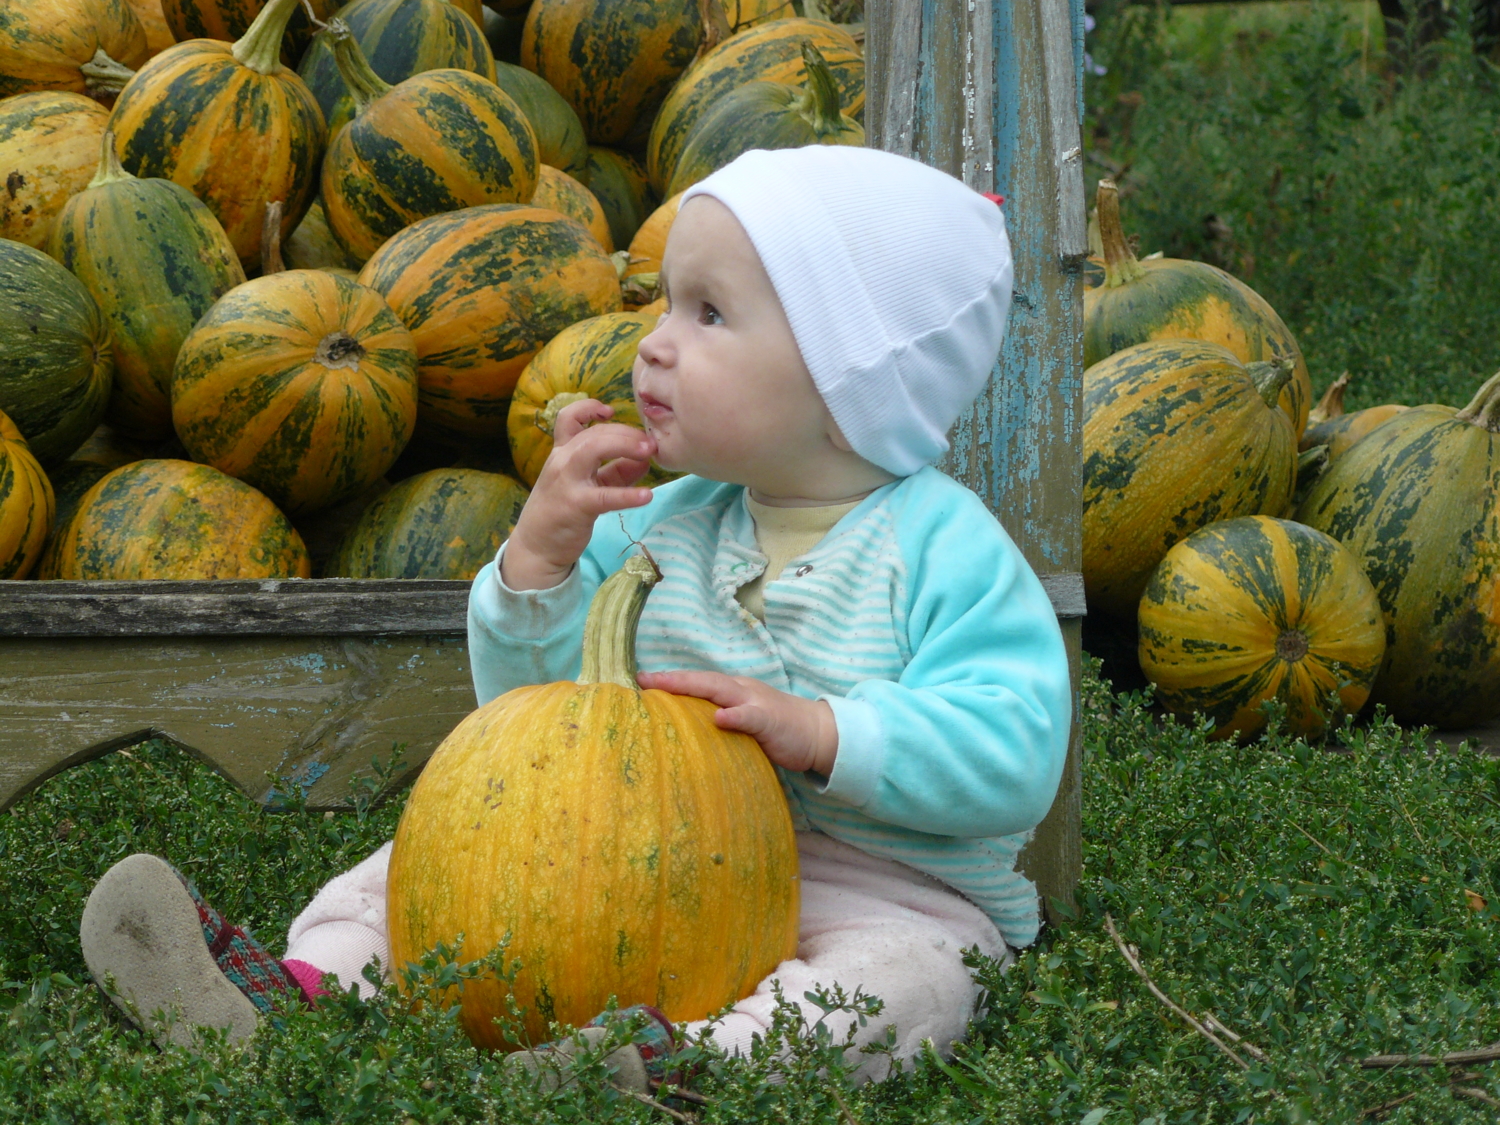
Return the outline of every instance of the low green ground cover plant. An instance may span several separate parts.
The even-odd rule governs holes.
[[[208,896],[278,949],[289,921],[321,882],[390,837],[405,794],[373,804],[371,779],[347,812],[310,812],[293,786],[274,812],[251,801],[194,758],[156,742],[60,774],[0,818],[0,1122],[549,1122],[644,1121],[1152,1125],[1222,1122],[1473,1122],[1493,1120],[1500,1101],[1500,1065],[1367,1069],[1357,1061],[1373,1054],[1451,1053],[1500,1041],[1500,762],[1377,719],[1314,746],[1273,731],[1247,746],[1208,742],[1203,730],[1159,720],[1144,694],[1115,694],[1090,671],[1083,696],[1085,873],[1076,905],[1005,973],[981,958],[972,967],[988,991],[986,1011],[952,1061],[924,1058],[905,1076],[855,1089],[832,1037],[785,1010],[767,1046],[749,1061],[700,1056],[690,1099],[649,1106],[606,1087],[597,1055],[579,1060],[580,1081],[547,1095],[473,1049],[441,1006],[410,1001],[501,966],[436,954],[411,972],[407,994],[388,987],[367,1003],[350,994],[270,1021],[245,1052],[211,1041],[198,1053],[156,1050],[90,985],[77,943],[77,922],[92,881],[117,859],[138,849],[160,853],[189,872]],[[1247,1065],[1240,1066],[1152,996],[1107,931],[1108,916],[1159,990],[1197,1019],[1213,1018],[1245,1042],[1222,1037]],[[830,996],[824,1003],[880,1019],[871,998]]]

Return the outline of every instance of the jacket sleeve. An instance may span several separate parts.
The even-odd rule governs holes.
[[[1070,671],[1061,631],[1042,584],[1001,527],[972,494],[949,492],[930,503],[914,526],[897,528],[907,566],[907,632],[912,656],[898,681],[866,680],[843,698],[829,698],[839,730],[838,757],[822,791],[878,820],[933,834],[961,837],[993,837],[1031,829],[1045,816],[1057,791],[1066,756],[1072,712]]]
[[[483,705],[516,687],[575,679],[580,673],[583,630],[589,604],[604,579],[622,564],[621,545],[629,543],[614,523],[601,517],[583,557],[563,582],[551,589],[519,592],[508,588],[499,576],[505,547],[475,577],[468,603],[468,637],[471,668],[478,705]]]

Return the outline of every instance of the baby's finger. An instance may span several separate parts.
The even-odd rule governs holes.
[[[568,405],[557,414],[553,426],[554,445],[563,445],[567,443],[592,424],[607,421],[615,414],[613,408],[595,399],[585,399]]]
[[[685,695],[705,699],[721,707],[732,707],[749,700],[749,692],[731,677],[719,673],[707,672],[666,672],[662,673],[640,673],[637,678],[643,688],[653,688],[680,695]]]
[[[596,478],[600,485],[606,487],[624,487],[633,485],[643,477],[650,469],[650,461],[643,459],[620,458],[603,465],[596,474]]]
[[[646,460],[655,453],[654,440],[640,430],[616,422],[592,426],[580,433],[564,446],[554,446],[543,472],[575,484],[593,485],[600,467],[617,459]]]

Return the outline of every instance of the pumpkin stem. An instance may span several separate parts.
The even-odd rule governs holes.
[[[698,48],[692,61],[696,62],[711,51],[721,42],[726,39],[736,30],[730,27],[724,8],[720,0],[698,0],[698,8],[701,28]]]
[[[262,277],[285,271],[285,267],[281,251],[281,224],[283,208],[282,201],[274,200],[266,204],[263,218],[261,256]]]
[[[96,173],[86,187],[92,188],[124,180],[136,178],[123,168],[116,151],[113,130],[106,129],[101,140],[101,158]]]
[[[1310,427],[1344,415],[1344,396],[1351,377],[1346,370],[1342,375],[1330,384],[1317,404],[1309,412],[1307,424]]]
[[[806,87],[798,108],[800,113],[810,122],[816,135],[821,137],[846,131],[840,104],[840,93],[831,71],[820,51],[809,40],[803,39],[800,44],[806,72]]]
[[[1455,415],[1456,420],[1467,422],[1493,432],[1500,432],[1500,372],[1483,384],[1469,404]]]
[[[102,48],[97,48],[92,59],[80,65],[79,70],[85,77],[85,88],[89,95],[98,98],[118,94],[135,74],[134,70],[112,59]]]
[[[280,62],[280,53],[286,26],[301,0],[269,0],[243,35],[232,47],[232,55],[238,62],[259,74],[268,75],[277,73],[284,69]]]
[[[581,392],[562,392],[553,396],[536,416],[536,426],[550,436],[554,433],[556,419],[561,410],[574,403],[588,399],[591,395]]]
[[[393,88],[373,70],[346,22],[336,17],[329,21],[328,32],[333,38],[333,49],[336,64],[354,103],[356,116],[367,106]]]
[[[1276,357],[1268,361],[1257,362],[1246,365],[1246,371],[1254,383],[1261,396],[1268,406],[1275,408],[1281,391],[1293,376],[1294,367],[1291,361],[1283,357]]]
[[[1111,179],[1101,179],[1098,185],[1096,204],[1100,238],[1105,262],[1105,278],[1102,288],[1111,288],[1125,285],[1142,277],[1146,272],[1127,242],[1120,217],[1117,184]]]
[[[620,570],[606,579],[594,596],[586,618],[583,641],[582,670],[577,682],[582,684],[611,682],[638,692],[635,644],[637,626],[649,593],[662,576],[650,555],[640,554],[629,557]]]

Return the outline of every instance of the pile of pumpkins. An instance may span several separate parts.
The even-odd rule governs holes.
[[[1209,719],[1217,737],[1252,737],[1266,726],[1270,704],[1283,710],[1286,729],[1310,737],[1369,703],[1383,704],[1402,722],[1460,730],[1500,715],[1500,374],[1483,383],[1467,407],[1383,405],[1345,414],[1346,374],[1313,407],[1309,374],[1293,336],[1268,304],[1241,281],[1206,263],[1157,257],[1138,260],[1122,233],[1116,184],[1099,184],[1093,281],[1084,294],[1083,570],[1089,613],[1137,629],[1139,664],[1170,713]]]
[[[747,149],[864,143],[862,29],[799,16],[786,0],[470,0],[135,0],[8,0],[0,31],[0,579],[469,578],[499,549],[546,458],[558,409],[585,396],[599,398],[636,423],[629,378],[637,346],[666,307],[656,288],[664,242],[684,190]]]

